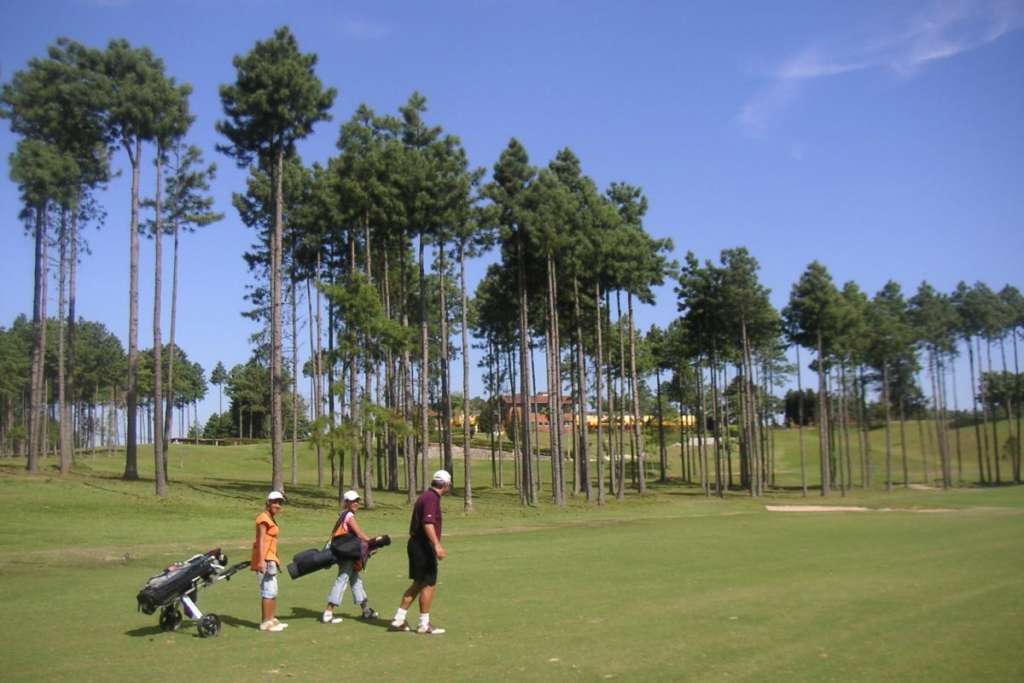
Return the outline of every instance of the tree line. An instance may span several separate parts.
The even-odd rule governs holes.
[[[112,450],[124,447],[126,399],[126,356],[122,342],[101,323],[79,318],[73,348],[64,350],[77,361],[65,374],[66,387],[73,388],[65,393],[68,435],[72,452]],[[29,419],[31,415],[31,351],[34,335],[33,324],[24,316],[18,316],[9,327],[0,326],[0,456],[27,457],[28,451]],[[181,432],[187,432],[186,422],[194,422],[198,403],[208,391],[203,367],[190,360],[183,349],[167,344],[162,353],[163,373],[166,377],[172,360],[177,368],[173,384],[167,383],[168,397],[178,411]],[[44,355],[42,453],[59,452],[62,435],[59,386],[60,320],[48,318]],[[149,348],[141,350],[138,378],[142,399],[139,406],[149,419],[140,419],[139,429],[144,442],[152,443],[152,391],[156,354]]]
[[[337,153],[323,163],[304,164],[295,146],[330,116],[336,93],[316,76],[317,55],[302,52],[294,35],[284,26],[233,61],[237,79],[221,86],[220,151],[248,172],[247,184],[233,195],[233,206],[256,239],[244,256],[255,278],[244,314],[261,323],[252,360],[229,371],[218,365],[210,381],[228,389],[231,406],[205,427],[213,434],[269,434],[272,486],[284,487],[285,435],[291,438],[291,482],[296,483],[297,442],[307,431],[316,450],[317,486],[360,486],[370,507],[375,488],[406,491],[410,500],[428,484],[431,416],[436,419],[441,465],[454,473],[454,412],[461,392],[461,425],[469,424],[469,348],[477,344],[493,436],[511,438],[517,491],[524,506],[538,504],[545,459],[555,505],[576,494],[599,504],[632,488],[643,494],[653,473],[668,480],[665,410],[695,416],[693,433],[680,438],[681,476],[711,495],[737,486],[759,496],[776,483],[772,429],[783,409],[774,393],[793,373],[786,350],[809,350],[818,379],[812,415],[799,414],[802,491],[808,488],[802,428],[817,426],[821,494],[873,481],[866,437],[870,403],[885,408],[887,486],[895,481],[889,434],[895,414],[902,429],[906,409],[924,402],[917,375],[925,371],[944,485],[954,484],[953,457],[960,455],[960,430],[950,445],[952,359],[964,348],[969,353],[979,464],[984,482],[1001,482],[994,420],[1016,418],[1017,441],[1011,478],[1019,480],[1019,377],[1015,346],[1023,318],[1018,290],[992,291],[980,283],[944,296],[925,283],[908,301],[893,281],[871,299],[853,282],[837,288],[824,266],[813,262],[798,280],[783,311],[773,309],[755,258],[742,248],[724,250],[716,264],[687,254],[682,264],[672,261],[673,242],[652,237],[645,224],[648,202],[641,188],[619,181],[600,189],[571,149],[563,148],[546,165],[534,166],[524,145],[512,137],[490,170],[472,166],[459,138],[427,120],[427,99],[415,91],[395,113],[380,113],[363,103],[338,127]],[[122,149],[132,169],[129,335],[124,388],[128,424],[125,478],[137,478],[135,414],[142,389],[153,397],[152,432],[167,434],[175,353],[163,374],[160,251],[163,236],[193,230],[220,219],[207,195],[217,169],[184,141],[192,121],[188,109],[189,85],[179,85],[150,51],[117,39],[100,51],[63,38],[3,87],[1,111],[21,137],[10,170],[21,190],[27,231],[37,239],[36,281],[27,419],[28,467],[35,472],[45,405],[42,349],[46,347],[47,248],[59,248],[57,405],[64,406],[75,363],[74,274],[80,225],[103,219],[94,197],[110,177],[109,158]],[[153,386],[141,387],[137,341],[138,235],[155,237]],[[543,384],[556,415],[568,406],[570,420],[552,419],[548,445],[542,450],[531,400],[506,416],[493,409],[501,395],[532,397]],[[654,289],[675,281],[679,318],[664,329],[637,330],[635,307],[655,302]],[[466,510],[473,506],[469,429],[461,429],[464,470],[458,480]],[[466,263],[493,250],[494,261],[473,292],[466,291]],[[154,159],[153,198],[139,199],[143,150]],[[155,439],[156,493],[166,492],[164,443]],[[658,429],[643,428],[652,374]],[[174,348],[177,265],[175,260],[169,347]],[[299,377],[309,377],[308,427],[299,388]],[[451,363],[462,363],[462,392],[452,386]],[[1001,371],[992,364],[991,345],[1003,352]],[[1004,346],[1012,339],[1014,370],[1009,372]],[[492,466],[492,485],[503,485],[501,467]],[[300,347],[310,360],[299,368]],[[536,352],[543,354],[538,382]]]

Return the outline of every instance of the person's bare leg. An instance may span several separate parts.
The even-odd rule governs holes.
[[[423,586],[419,594],[419,608],[420,614],[429,614],[435,586]]]
[[[412,603],[425,587],[414,581],[403,595],[400,605],[401,609],[408,610]]]
[[[274,618],[276,598],[263,598],[261,601],[262,622],[268,621]]]
[[[389,629],[393,631],[407,631],[411,630],[406,621],[406,613],[412,603],[422,590],[423,586],[414,580],[403,595],[400,606],[396,611],[394,618]]]

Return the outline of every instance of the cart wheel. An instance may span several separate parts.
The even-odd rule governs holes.
[[[162,631],[177,631],[181,624],[183,619],[182,613],[174,606],[164,607],[159,618],[159,625]]]
[[[214,614],[206,614],[200,620],[198,626],[198,633],[201,638],[214,637],[218,635],[221,628],[221,623],[219,617]]]

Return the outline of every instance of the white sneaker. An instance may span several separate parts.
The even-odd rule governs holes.
[[[326,624],[338,624],[342,623],[343,619],[342,617],[337,617],[333,616],[333,613],[328,612],[324,612],[321,617],[321,623]]]
[[[429,623],[427,624],[422,624],[418,627],[416,631],[418,634],[435,635],[441,635],[445,633],[445,629],[436,627]]]
[[[259,629],[260,631],[273,632],[278,632],[283,631],[286,627],[286,625],[279,622],[275,623],[275,620],[269,620],[260,624]]]
[[[290,624],[281,622],[280,622],[276,617],[271,620],[273,621],[275,625],[278,625],[282,627],[282,629],[287,628]]]

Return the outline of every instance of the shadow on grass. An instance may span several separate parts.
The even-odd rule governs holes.
[[[230,615],[218,614],[222,625],[229,626],[233,628],[259,629],[259,625],[257,622],[239,618]]]
[[[283,618],[286,620],[293,620],[310,619],[319,623],[323,612],[301,607],[293,607],[291,613]],[[387,628],[390,623],[388,620],[378,617],[373,619],[363,619],[358,616],[340,613],[344,620],[375,627],[382,628]],[[338,610],[334,614],[339,615]]]
[[[133,637],[147,637],[161,634],[166,632],[158,625],[151,625],[146,627],[142,627],[125,632],[125,635]]]
[[[133,629],[125,632],[125,636],[136,637],[150,637],[166,633],[167,634],[179,633],[199,637],[196,627],[197,623],[195,620],[185,619],[175,631],[166,631],[157,624]],[[259,623],[225,614],[216,614],[222,625],[237,628],[258,629]]]
[[[307,619],[319,621],[323,612],[301,607],[292,607],[292,611],[284,620]]]

